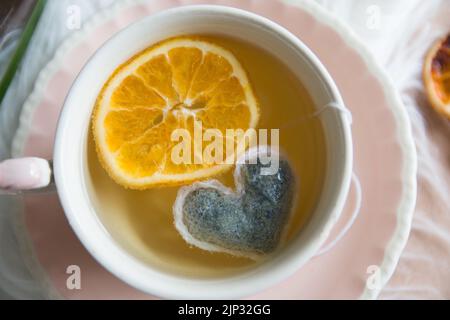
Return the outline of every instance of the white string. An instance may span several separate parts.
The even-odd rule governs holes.
[[[320,115],[324,111],[329,108],[333,108],[338,110],[339,111],[340,111],[346,116],[348,120],[350,125],[351,125],[353,121],[353,117],[351,112],[343,105],[337,102],[330,102],[324,106],[313,113],[311,117],[316,117]]]
[[[360,181],[357,175],[352,171],[352,182],[355,189],[355,207],[352,213],[350,218],[345,225],[334,239],[326,245],[321,248],[314,256],[319,256],[331,250],[347,233],[353,225],[360,212],[362,201],[362,190]],[[318,116],[323,113],[326,109],[331,108],[336,109],[344,114],[351,125],[353,121],[353,117],[351,112],[343,105],[337,102],[331,102],[314,112],[312,116],[314,117]]]
[[[327,252],[333,248],[346,234],[353,225],[360,212],[362,201],[362,190],[361,185],[359,179],[353,171],[352,176],[352,180],[355,190],[355,195],[356,199],[355,203],[355,207],[349,220],[342,229],[336,237],[330,242],[319,250],[320,251],[314,255],[319,256]]]

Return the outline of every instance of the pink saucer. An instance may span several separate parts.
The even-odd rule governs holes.
[[[298,36],[320,58],[336,81],[348,108],[353,113],[353,131],[356,172],[360,179],[363,195],[361,212],[350,230],[332,250],[311,260],[290,278],[274,287],[249,298],[268,299],[342,299],[375,298],[392,274],[408,237],[416,195],[416,156],[408,118],[397,94],[385,75],[352,33],[317,5],[309,2],[294,7],[278,1],[226,0],[169,0],[141,1],[134,0],[120,2],[96,16],[79,31],[64,42],[53,59],[41,73],[34,90],[24,106],[19,129],[14,140],[13,149],[14,156],[37,156],[52,159],[54,137],[57,119],[65,97],[79,71],[94,51],[112,35],[122,28],[145,16],[164,9],[181,5],[205,3],[227,5],[251,11],[274,20]],[[23,244],[32,249],[27,255],[35,257],[32,268],[36,275],[49,290],[49,296],[73,299],[147,299],[152,297],[130,287],[109,273],[92,258],[74,235],[65,217],[56,195],[25,196],[23,217],[25,225],[21,238],[29,241]],[[69,265],[78,265],[81,269],[81,290],[69,290],[65,284],[69,276],[66,272]],[[355,198],[351,192],[342,218],[334,230],[335,235],[352,212]]]

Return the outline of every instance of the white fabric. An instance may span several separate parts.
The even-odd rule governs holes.
[[[381,298],[438,298],[450,299],[450,203],[448,199],[450,188],[450,150],[448,142],[450,135],[450,123],[439,117],[428,107],[420,78],[421,67],[424,53],[434,39],[450,31],[450,0],[395,0],[315,0],[350,25],[386,69],[396,84],[411,117],[419,159],[419,195],[410,238],[393,277],[381,294]],[[49,0],[28,51],[0,109],[0,160],[9,157],[12,138],[17,127],[21,106],[32,89],[39,71],[52,57],[59,44],[72,31],[66,27],[67,8],[72,5],[80,6],[83,21],[98,10],[110,4],[113,0]],[[43,296],[42,291],[29,274],[20,256],[13,230],[13,218],[18,202],[10,198],[0,198],[0,287],[4,292],[2,297],[21,298],[38,298]],[[0,65],[3,61],[5,54],[0,54]]]
[[[450,146],[449,142],[450,132],[450,122],[437,115],[430,107],[426,98],[421,78],[421,72],[424,56],[427,50],[435,40],[450,32],[450,0],[397,0],[393,1],[381,0],[347,0],[341,1],[317,0],[349,24],[385,68],[400,92],[410,117],[418,155],[418,198],[413,220],[411,233],[394,275],[380,294],[380,299],[450,299]],[[376,23],[371,15],[378,7],[380,19],[378,28],[374,27]]]
[[[66,25],[68,14],[66,9],[73,5],[79,5],[82,22],[87,20],[93,13],[113,2],[112,0],[49,0],[37,27],[21,65],[0,107],[0,160],[10,157],[12,140],[18,125],[21,107],[33,88],[36,79],[40,71],[52,58],[55,51],[64,39],[72,32]],[[14,235],[15,221],[15,216],[20,208],[20,199],[7,197],[0,197],[0,298],[32,299],[46,297],[38,283],[32,278],[20,254],[18,242]],[[6,54],[0,56],[0,65],[4,64]]]

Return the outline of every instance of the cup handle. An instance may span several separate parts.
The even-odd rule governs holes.
[[[38,193],[55,191],[54,182],[52,171],[52,162],[53,161],[35,157],[27,157],[23,158],[8,159],[0,162],[0,195],[14,195],[28,193]]]

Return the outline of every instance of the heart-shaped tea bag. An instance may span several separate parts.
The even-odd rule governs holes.
[[[251,149],[238,160],[234,174],[235,184],[235,191],[226,187],[217,180],[210,180],[203,182],[197,182],[190,186],[180,188],[174,206],[175,226],[184,239],[190,244],[205,250],[223,252],[255,259],[269,253],[273,252],[279,245],[293,206],[293,198],[295,191],[295,177],[288,161],[278,151],[272,150],[270,156],[263,162],[260,157],[261,152],[267,152],[268,147]]]

